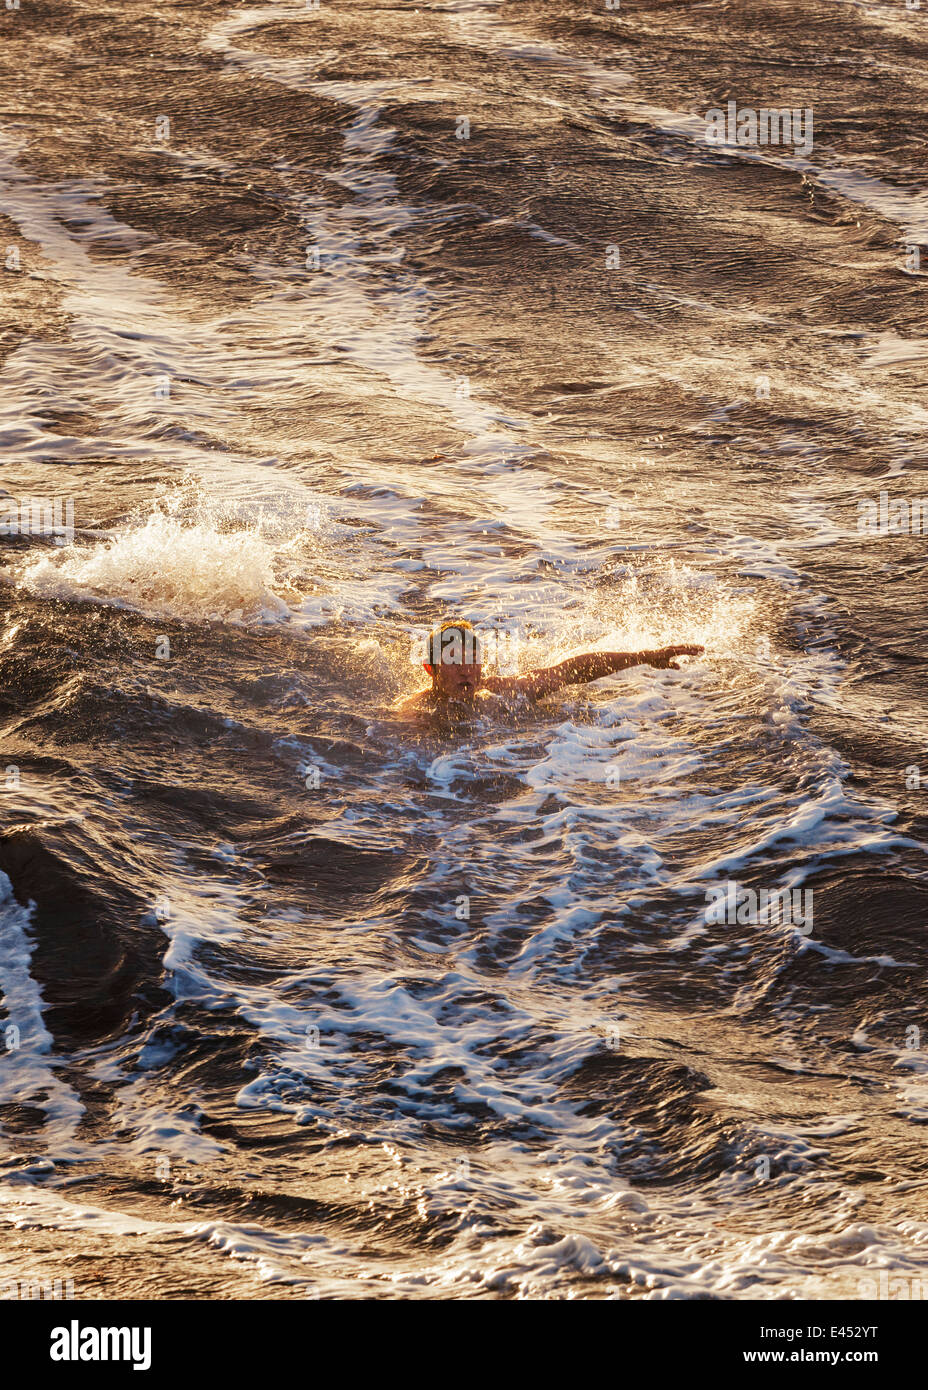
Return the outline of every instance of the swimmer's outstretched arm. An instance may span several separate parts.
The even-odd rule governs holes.
[[[675,645],[660,649],[637,652],[595,652],[573,657],[555,666],[534,671],[520,677],[490,677],[484,683],[485,689],[498,694],[519,694],[532,699],[538,699],[565,686],[590,682],[640,664],[645,664],[660,669],[680,669],[674,657],[699,655],[705,649],[698,645]]]

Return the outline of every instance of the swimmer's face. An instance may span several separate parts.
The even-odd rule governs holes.
[[[433,688],[445,698],[458,701],[473,701],[482,682],[482,665],[478,663],[443,663],[438,666],[426,666],[433,679]]]
[[[481,645],[471,624],[446,623],[432,634],[429,640],[430,661],[423,664],[432,679],[434,694],[442,701],[473,702],[482,683],[482,660]]]

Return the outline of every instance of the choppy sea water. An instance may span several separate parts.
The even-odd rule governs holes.
[[[927,1265],[926,886],[925,536],[912,522],[925,480],[928,14],[897,4],[624,4],[619,8],[465,0],[412,4],[90,6],[54,0],[0,13],[8,94],[0,124],[2,550],[0,554],[0,1224],[0,1280],[73,1278],[77,1298],[867,1298],[882,1274],[915,1288]],[[416,639],[447,613],[467,615],[523,670],[581,651],[702,642],[707,655],[677,672],[643,668],[552,698],[507,723],[480,717],[450,729],[396,718],[390,703],[417,686]],[[707,143],[705,114],[736,108],[813,110],[813,147]],[[815,904],[801,921],[712,912],[727,885]]]

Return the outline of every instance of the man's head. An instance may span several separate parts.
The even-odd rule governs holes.
[[[433,689],[444,698],[459,700],[473,700],[482,682],[482,656],[480,642],[472,625],[467,621],[453,620],[444,623],[430,634],[428,646],[429,660],[423,664],[432,679]]]

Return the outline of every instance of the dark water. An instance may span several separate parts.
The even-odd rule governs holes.
[[[926,1016],[926,539],[916,528],[861,532],[862,503],[925,497],[928,13],[893,4],[504,3],[138,6],[24,3],[0,14],[5,95],[0,127],[3,485],[7,507],[38,497],[75,521],[60,539],[22,523],[0,539],[0,895],[1,1280],[73,1278],[76,1297],[863,1298],[882,1271],[915,1287],[928,1250]],[[505,637],[522,669],[584,649],[704,642],[707,658],[676,673],[643,669],[549,700],[516,721],[441,728],[398,720],[388,705],[418,683],[412,641],[449,611]],[[728,105],[814,111],[813,148],[707,145],[704,113]],[[809,921],[713,921],[710,889],[728,884],[813,895]]]

